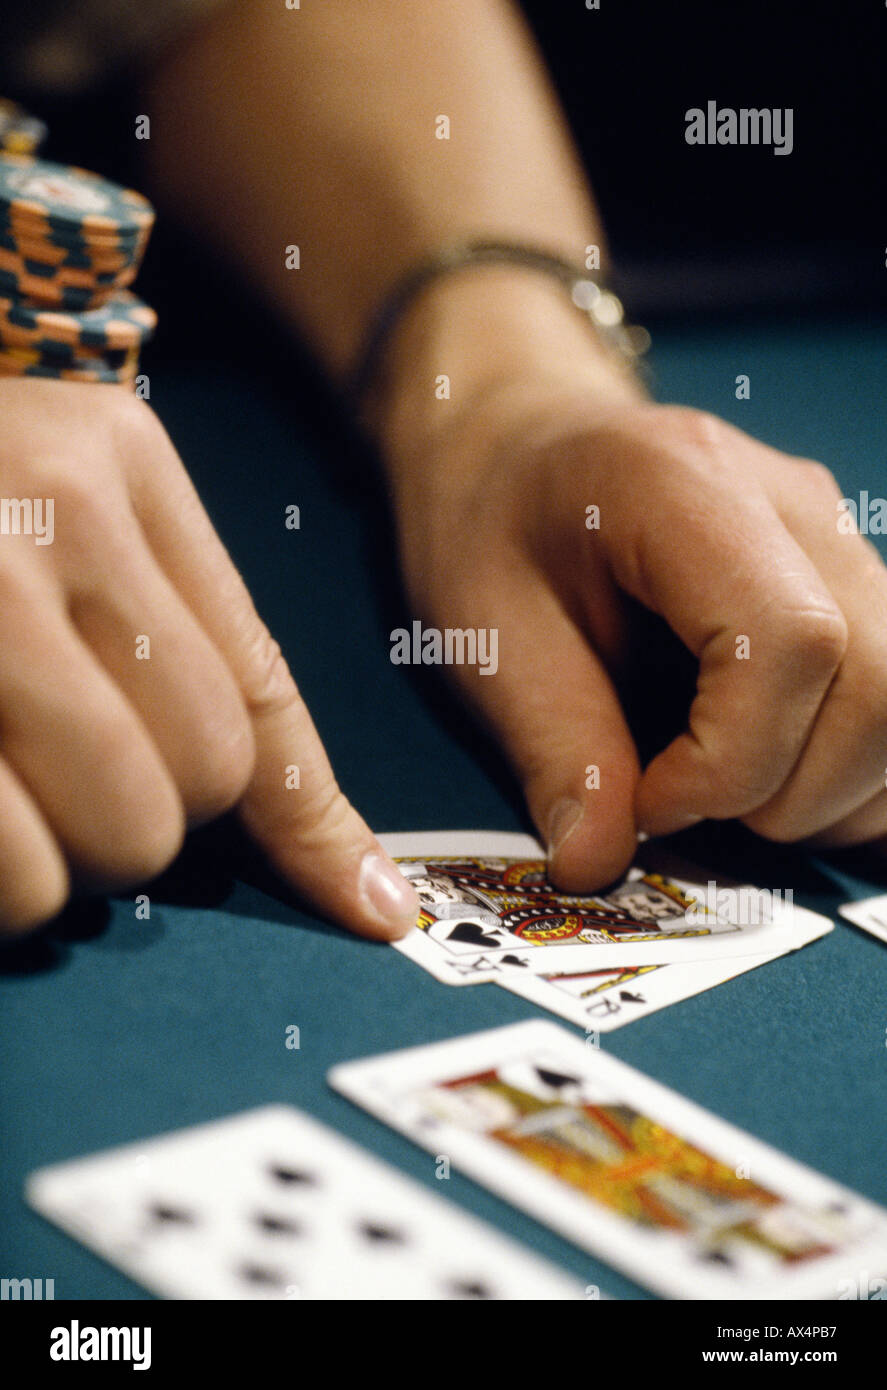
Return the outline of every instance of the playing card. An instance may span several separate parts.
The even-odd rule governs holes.
[[[152,1291],[174,1299],[326,1299],[331,1300],[584,1299],[586,1287],[292,1107],[268,1106],[229,1118],[40,1170],[28,1177],[26,1196],[31,1205]]]
[[[664,1296],[698,1299],[837,1298],[841,1278],[854,1278],[860,1269],[887,1269],[887,1212],[766,1145],[552,1023],[533,1021],[335,1067],[328,1078],[337,1090],[543,1222]]]
[[[501,971],[496,982],[505,989],[589,1031],[608,1032],[651,1013],[705,991],[778,958],[778,953],[710,962],[700,961],[677,964],[612,967],[594,971],[539,975],[526,971]],[[801,946],[832,930],[834,926],[827,918],[805,913],[806,936],[796,944]]]
[[[416,890],[422,907],[416,928],[393,946],[445,983],[458,984],[495,979],[511,969],[541,974],[582,972],[600,968],[732,959],[747,955],[781,954],[810,938],[811,920],[826,921],[776,894],[744,885],[693,882],[636,866],[621,883],[599,894],[571,895],[560,892],[547,881],[544,851],[531,837],[493,832],[439,832],[380,836],[382,842]]]
[[[887,895],[879,895],[867,899],[846,903],[839,908],[840,914],[849,921],[882,941],[887,942]]]

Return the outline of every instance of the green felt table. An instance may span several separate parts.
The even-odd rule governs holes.
[[[490,985],[455,990],[438,983],[391,949],[352,938],[317,919],[275,885],[229,823],[198,832],[171,873],[151,889],[151,920],[136,920],[132,894],[75,911],[37,942],[0,957],[3,1152],[0,1273],[55,1279],[56,1298],[141,1298],[146,1292],[25,1208],[23,1179],[32,1168],[274,1101],[298,1105],[439,1192],[431,1158],[329,1089],[324,1078],[332,1063],[538,1016],[534,1007]],[[388,631],[408,612],[393,583],[388,525],[329,401],[302,409],[297,355],[280,367],[280,348],[269,328],[276,364],[216,338],[169,334],[149,360],[153,403],[173,436],[218,526],[292,664],[345,789],[377,830],[464,828],[526,829],[519,798],[500,764],[430,679],[389,663]],[[883,1150],[887,1093],[887,947],[844,924],[802,951],[603,1037],[604,1048],[764,1139],[876,1200],[887,1200]],[[656,393],[717,412],[777,446],[827,462],[848,494],[887,492],[887,417],[883,409],[887,346],[883,321],[852,319],[665,323],[655,334]],[[832,916],[845,898],[881,891],[877,879],[855,860],[812,861],[790,848],[757,847],[750,837],[702,828],[687,843],[739,868],[741,876],[793,888],[796,901]],[[647,1298],[642,1289],[455,1172],[445,1195],[616,1298]],[[750,375],[751,399],[735,400],[735,376]],[[301,529],[285,529],[285,507],[300,506]],[[291,1024],[300,1028],[300,1050],[284,1045]]]

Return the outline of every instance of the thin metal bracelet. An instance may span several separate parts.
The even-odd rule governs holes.
[[[443,245],[412,266],[400,279],[385,299],[371,322],[355,366],[345,384],[345,393],[355,413],[359,415],[395,327],[412,301],[431,281],[451,272],[478,265],[509,264],[535,269],[553,276],[564,286],[575,306],[587,317],[602,340],[630,367],[635,368],[650,346],[650,335],[644,327],[626,324],[622,304],[615,294],[583,267],[537,247],[518,243],[478,240]]]

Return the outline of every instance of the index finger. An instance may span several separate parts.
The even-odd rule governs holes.
[[[321,911],[357,933],[387,939],[401,936],[414,925],[420,908],[414,891],[338,786],[321,741],[277,644],[256,612],[247,589],[211,523],[190,480],[161,427],[150,424],[141,448],[153,443],[154,451],[130,483],[140,521],[160,564],[228,664],[247,707],[256,740],[253,775],[238,806],[244,822],[282,874]]]

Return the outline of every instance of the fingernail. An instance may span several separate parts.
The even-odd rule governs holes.
[[[392,862],[375,851],[369,851],[361,862],[358,881],[359,892],[375,914],[386,924],[403,930],[415,924],[420,909],[415,890]]]
[[[580,802],[571,798],[562,798],[555,803],[549,816],[548,837],[548,855],[550,860],[554,857],[578,825],[584,815],[584,808]]]

